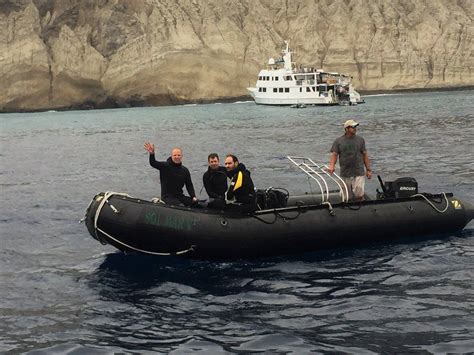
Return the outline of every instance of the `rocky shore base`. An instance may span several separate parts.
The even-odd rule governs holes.
[[[83,110],[110,109],[120,108],[141,107],[167,106],[193,104],[231,103],[241,101],[251,101],[253,100],[249,95],[223,98],[216,100],[184,100],[171,96],[154,97],[150,100],[142,99],[132,99],[118,102],[110,97],[100,102],[87,101],[77,105],[73,105],[66,107],[54,107],[38,109],[0,109],[0,113],[12,113],[33,112],[58,111]],[[474,86],[466,86],[462,87],[450,87],[440,88],[418,89],[392,90],[366,90],[360,91],[362,97],[366,96],[386,94],[404,94],[418,92],[434,92],[451,91],[474,90]]]

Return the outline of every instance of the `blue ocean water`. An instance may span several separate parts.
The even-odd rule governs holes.
[[[143,142],[155,142],[158,158],[166,158],[174,145],[183,147],[185,165],[190,169],[196,190],[205,198],[201,179],[209,152],[234,153],[248,166],[257,187],[286,187],[293,194],[316,188],[285,159],[287,155],[304,155],[327,164],[331,142],[342,133],[342,123],[350,118],[360,121],[359,134],[365,137],[374,172],[389,180],[406,175],[417,178],[421,192],[450,192],[474,204],[474,129],[473,90],[368,96],[364,105],[349,107],[311,107],[304,109],[257,106],[251,102],[149,108],[10,114],[0,115],[0,352],[100,354],[118,352],[215,353],[387,353],[416,352],[425,353],[468,352],[474,350],[474,226],[472,222],[461,232],[443,238],[333,250],[292,257],[220,263],[121,254],[110,246],[102,246],[90,237],[84,225],[78,223],[93,195],[100,191],[118,191],[148,199],[159,195],[158,172],[149,166]],[[379,183],[374,179],[366,184],[368,192],[373,194]]]

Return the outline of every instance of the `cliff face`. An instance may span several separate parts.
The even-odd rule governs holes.
[[[0,110],[28,110],[88,106],[96,107],[131,104],[166,104],[187,101],[213,100],[246,95],[246,87],[254,85],[258,71],[264,66],[268,59],[279,55],[285,40],[289,40],[298,62],[331,71],[337,71],[352,75],[356,89],[378,90],[470,86],[474,84],[474,24],[474,2],[470,0],[423,0],[411,2],[403,0],[380,1],[376,0],[205,0],[3,0],[0,4],[0,70],[2,79],[0,83]]]

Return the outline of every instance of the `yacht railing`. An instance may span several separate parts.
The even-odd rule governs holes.
[[[301,170],[315,181],[319,187],[321,194],[321,203],[329,202],[330,185],[336,185],[342,202],[349,202],[349,194],[347,186],[341,177],[335,173],[331,174],[328,171],[328,167],[323,164],[318,164],[308,157],[288,156],[286,157]]]

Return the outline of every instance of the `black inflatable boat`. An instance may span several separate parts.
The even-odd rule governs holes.
[[[101,243],[111,245],[122,251],[161,255],[175,255],[188,258],[207,259],[230,259],[263,257],[302,253],[343,246],[363,244],[369,242],[393,241],[399,238],[414,238],[429,235],[438,235],[462,230],[474,217],[474,207],[448,193],[434,194],[418,193],[415,179],[403,178],[390,183],[385,183],[375,199],[367,199],[361,202],[349,202],[346,186],[335,176],[324,175],[326,170],[307,158],[292,157],[295,164],[313,178],[319,180],[322,187],[320,193],[291,196],[275,189],[259,190],[258,199],[261,209],[250,215],[235,214],[203,208],[187,208],[134,198],[122,193],[107,192],[96,194],[86,211],[85,222],[90,234]],[[340,188],[332,192],[326,188],[329,176]]]

